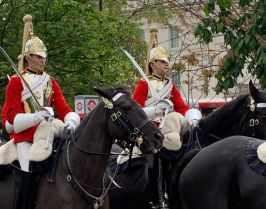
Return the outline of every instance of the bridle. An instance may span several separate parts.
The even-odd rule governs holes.
[[[252,137],[256,137],[256,129],[258,129],[262,130],[262,128],[263,128],[261,124],[260,117],[259,118],[257,113],[256,115],[256,109],[265,108],[266,108],[266,103],[255,103],[255,100],[250,95],[250,104],[248,106],[250,110],[249,121],[249,125],[248,123],[250,130],[251,128],[251,135]],[[263,135],[265,134],[263,133],[262,133]]]
[[[250,132],[248,133],[247,134],[252,137],[257,137],[258,133],[258,131],[262,132],[262,134],[264,134],[262,130],[263,129],[262,124],[261,118],[259,116],[256,111],[257,110],[261,108],[266,108],[266,103],[255,103],[255,101],[251,95],[249,97],[250,101],[247,106],[249,113],[247,117],[248,117],[248,126],[244,126],[249,128]],[[196,126],[194,131],[191,132],[196,135],[194,136],[193,134],[193,140],[191,140],[194,144],[195,140],[198,145],[197,144],[197,148],[201,148],[199,141],[197,137],[197,132],[204,132],[204,130],[198,126]],[[216,135],[209,132],[208,131],[207,135],[217,140],[218,141],[222,139],[222,138]]]
[[[145,125],[151,121],[148,117],[138,125],[133,125],[119,109],[114,104],[121,96],[126,95],[120,92],[114,96],[111,101],[105,98],[102,98],[106,108],[111,112],[110,118],[116,125],[120,126],[128,132],[128,136],[127,140],[121,139],[116,139],[115,142],[122,146],[122,147],[131,149],[136,145],[139,147],[143,142],[143,134],[142,130]]]
[[[147,118],[137,126],[132,124],[123,113],[116,105],[116,102],[120,97],[126,95],[120,92],[119,91],[112,99],[102,98],[105,107],[110,113],[110,118],[116,125],[120,126],[127,131],[128,135],[127,140],[121,139],[116,139],[115,142],[120,145],[121,145],[125,148],[132,150],[135,145],[140,146],[143,142],[143,135],[142,128],[151,120]],[[72,136],[67,142],[64,151],[63,166],[67,174],[66,179],[73,187],[86,201],[92,205],[94,209],[98,209],[100,207],[104,204],[104,199],[113,182],[111,181],[106,188],[104,184],[104,178],[103,181],[103,187],[101,188],[102,192],[99,197],[94,196],[85,189],[85,185],[76,177],[71,166],[70,160],[69,149],[70,144],[73,143],[74,147],[81,152],[86,154],[101,155],[110,155],[110,153],[100,153],[92,152],[85,150],[79,146],[76,142]],[[111,177],[114,179],[115,175]],[[96,190],[95,188],[92,189]]]

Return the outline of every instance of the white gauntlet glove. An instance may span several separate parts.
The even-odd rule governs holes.
[[[14,129],[15,133],[18,133],[27,129],[33,126],[38,125],[41,121],[46,120],[52,120],[54,115],[53,109],[50,107],[44,107],[35,113],[20,113],[15,116],[14,121]]]
[[[78,114],[74,112],[70,112],[66,114],[65,119],[64,117],[65,125],[66,129],[72,132],[72,133],[76,130],[80,123],[80,118]]]
[[[202,118],[202,114],[201,113],[198,109],[192,108],[193,109],[189,109],[185,114],[185,117],[187,120],[190,126],[196,127],[198,123],[198,121]]]
[[[42,121],[47,120],[45,121],[52,120],[54,116],[54,114],[53,109],[50,107],[44,107],[42,108],[34,114],[36,115],[34,117],[36,123],[38,124]]]
[[[173,111],[173,104],[170,100],[164,99],[162,100],[161,100],[155,105],[157,106],[153,106],[149,107],[151,106],[145,107],[143,109],[144,111],[151,120],[158,116],[159,116],[163,115],[166,111],[171,112]]]
[[[165,113],[166,111],[168,112],[172,112],[173,110],[173,104],[170,100],[166,99],[162,99],[164,100],[160,100],[156,105],[155,114],[157,115],[161,115]]]
[[[75,126],[74,122],[70,121],[66,121],[65,124],[66,129],[70,131],[70,132],[74,132],[76,129],[76,124]]]

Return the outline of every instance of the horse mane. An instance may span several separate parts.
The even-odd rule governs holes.
[[[228,127],[232,127],[233,123],[239,123],[241,118],[248,113],[246,108],[249,100],[249,94],[245,94],[239,96],[235,99],[226,104],[222,107],[216,110],[206,117],[200,120],[198,125],[204,132],[221,133],[228,131]]]
[[[75,139],[79,138],[82,132],[87,124],[87,123],[90,119],[92,114],[95,110],[94,108],[86,117],[82,119],[80,124],[76,131],[75,131],[74,135],[74,139]],[[96,106],[95,108],[97,108]]]

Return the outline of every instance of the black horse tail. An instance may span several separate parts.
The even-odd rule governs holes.
[[[183,170],[187,165],[194,157],[200,150],[201,149],[192,149],[183,155],[181,158],[175,165],[171,175],[171,181],[172,185],[170,193],[170,196],[173,198],[170,198],[170,208],[173,209],[181,209],[181,204],[179,190],[179,181],[181,174]]]

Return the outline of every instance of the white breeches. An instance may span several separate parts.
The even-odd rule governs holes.
[[[28,142],[21,142],[16,144],[17,146],[18,161],[19,161],[21,167],[21,171],[22,170],[26,172],[29,172],[29,158],[28,156],[30,148],[32,144]]]

